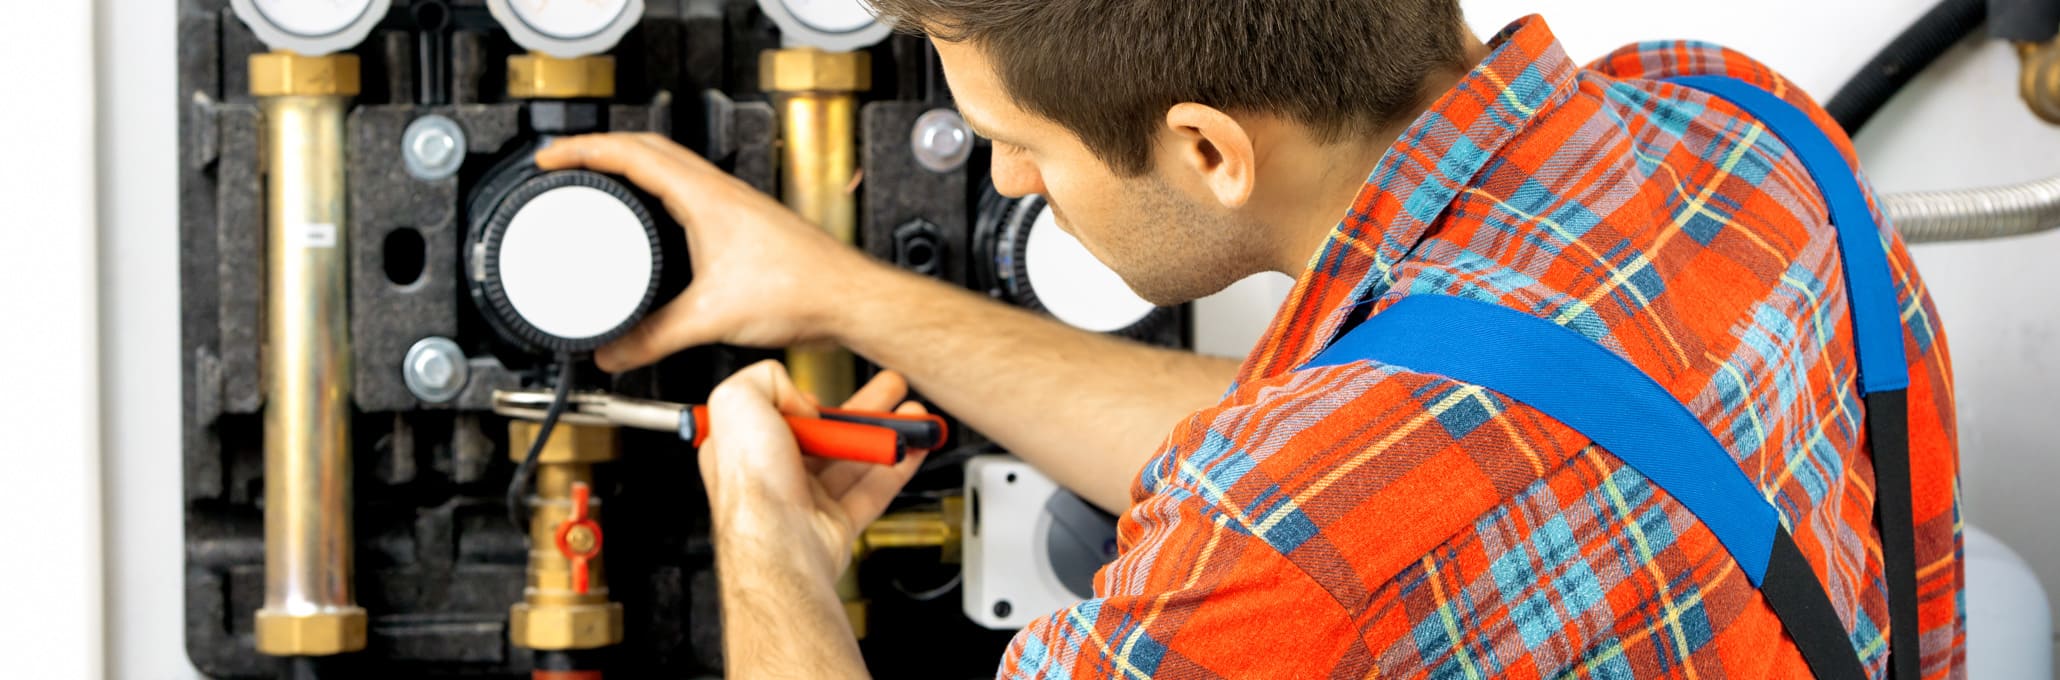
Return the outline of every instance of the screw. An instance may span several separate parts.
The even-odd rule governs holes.
[[[919,164],[933,172],[942,173],[952,172],[964,166],[969,159],[973,149],[973,135],[962,117],[953,110],[940,108],[927,111],[917,119],[911,132],[911,148]]]
[[[456,147],[455,141],[446,131],[434,128],[427,128],[415,137],[411,145],[411,150],[424,165],[439,166],[446,162]]]
[[[566,535],[566,545],[573,553],[586,553],[596,548],[596,538],[591,529],[584,525],[575,525]]]
[[[995,616],[999,618],[1007,618],[1012,612],[1012,606],[1010,602],[1006,600],[998,600],[993,605],[992,610]]]
[[[404,165],[412,176],[427,181],[441,180],[454,175],[465,161],[465,136],[461,127],[449,117],[431,114],[421,117],[410,123],[404,132],[402,143]]]
[[[455,368],[450,357],[438,352],[425,352],[417,357],[415,362],[411,367],[422,379],[426,386],[440,389],[449,387],[456,374]]]
[[[457,397],[466,383],[468,372],[464,355],[455,343],[447,338],[432,336],[419,341],[410,348],[403,362],[403,379],[410,392],[423,401],[434,403],[446,402]]]

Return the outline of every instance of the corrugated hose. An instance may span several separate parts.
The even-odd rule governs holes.
[[[1882,209],[1907,243],[1981,240],[2033,234],[2060,228],[2060,176],[2020,184],[1969,190],[1912,192],[1886,195],[1882,200]]]

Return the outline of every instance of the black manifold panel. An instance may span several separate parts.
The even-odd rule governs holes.
[[[500,499],[513,471],[504,420],[486,410],[492,389],[536,384],[541,367],[499,347],[467,296],[462,270],[467,198],[490,168],[537,141],[531,105],[505,97],[505,59],[518,50],[494,24],[481,0],[395,0],[387,18],[359,48],[363,86],[346,119],[349,304],[351,318],[353,503],[356,598],[369,614],[368,647],[323,663],[324,677],[527,677],[532,656],[508,644],[507,614],[523,591],[526,539],[507,519]],[[248,92],[247,60],[265,48],[221,0],[179,0],[182,437],[187,652],[201,672],[220,678],[276,678],[283,666],[254,650],[253,615],[263,601],[263,390],[261,380],[265,239],[260,110]],[[666,433],[623,433],[623,459],[597,466],[596,494],[605,499],[608,587],[625,609],[625,640],[601,654],[609,671],[635,678],[691,678],[722,673],[719,614],[705,499],[691,452]],[[618,95],[604,108],[607,129],[666,134],[763,191],[776,190],[777,126],[773,108],[755,86],[758,53],[781,43],[754,0],[648,0],[645,19],[615,49]],[[875,89],[865,95],[860,124],[862,164],[860,246],[879,258],[965,286],[971,279],[970,213],[984,175],[983,150],[965,167],[938,173],[916,164],[907,142],[916,116],[951,104],[923,40],[902,35],[873,48]],[[937,593],[957,572],[931,554],[880,554],[859,567],[873,615],[863,647],[873,672],[888,677],[976,677],[991,673],[1009,633],[981,630],[958,614],[958,592]],[[581,383],[639,397],[699,402],[720,378],[777,352],[711,346],[687,351],[650,368],[609,377],[586,369]],[[465,352],[471,377],[460,396],[444,404],[419,401],[401,380],[401,359],[413,342],[433,335],[454,339]],[[410,122],[430,113],[450,118],[466,133],[466,163],[454,177],[426,182],[406,172],[399,143]],[[933,459],[899,504],[923,505],[962,483],[957,462],[988,445],[973,432]],[[1184,345],[1184,319],[1149,341]]]

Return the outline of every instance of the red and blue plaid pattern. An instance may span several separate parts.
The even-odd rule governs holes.
[[[1362,193],[1303,275],[1225,400],[1188,418],[1142,472],[1119,528],[1121,556],[1097,576],[1096,597],[1030,626],[1017,637],[999,671],[1002,677],[1808,677],[1808,669],[1762,598],[1710,532],[1679,503],[1615,457],[1548,417],[1481,387],[1374,362],[1298,371],[1336,335],[1358,303],[1378,311],[1407,295],[1448,294],[1504,305],[1573,328],[1643,368],[1700,417],[1774,503],[1831,595],[1868,670],[1885,674],[1887,611],[1852,337],[1834,232],[1810,176],[1777,138],[1728,103],[1656,79],[1693,74],[1729,75],[1761,86],[1810,112],[1853,155],[1838,127],[1805,95],[1760,63],[1713,45],[1669,41],[1628,46],[1583,70],[1568,59],[1542,20],[1531,16],[1496,37],[1491,56],[1414,123],[1380,160]],[[1964,676],[1963,583],[1951,371],[1936,313],[1901,241],[1883,226],[1906,324],[1924,676]]]

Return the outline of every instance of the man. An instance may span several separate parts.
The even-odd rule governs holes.
[[[961,112],[994,146],[993,180],[1002,193],[1046,195],[1064,228],[1156,304],[1187,302],[1260,270],[1299,277],[1268,333],[1241,365],[1094,337],[870,261],[676,146],[652,136],[565,139],[538,154],[541,165],[621,172],[662,198],[688,231],[697,281],[684,295],[598,359],[611,371],[644,364],[684,347],[717,341],[760,346],[832,340],[902,374],[926,395],[1094,503],[1121,513],[1119,558],[1097,575],[1094,598],[1025,628],[1002,660],[1001,676],[1797,677],[1811,672],[1761,592],[1697,516],[1618,457],[1557,420],[1490,389],[1371,360],[1303,368],[1348,326],[1412,296],[1445,295],[1481,300],[1577,330],[1646,373],[1702,422],[1780,513],[1868,672],[1882,673],[1890,651],[1882,553],[1838,244],[1818,188],[1781,141],[1731,103],[1657,79],[1705,73],[1740,78],[1804,109],[1851,162],[1846,139],[1808,97],[1761,64],[1715,46],[1674,42],[1629,46],[1583,69],[1570,62],[1541,18],[1520,19],[1488,45],[1473,39],[1454,0],[874,0],[882,12],[932,36]],[[730,669],[740,676],[857,676],[864,670],[831,587],[852,538],[914,470],[803,463],[777,415],[813,410],[776,365],[742,372],[711,397],[722,435],[700,453],[712,500]],[[1949,363],[1936,315],[1899,239],[1888,250],[1905,327],[1921,651],[1924,677],[1963,675],[1957,487]],[[853,399],[883,409],[901,399],[901,378],[890,375]]]

